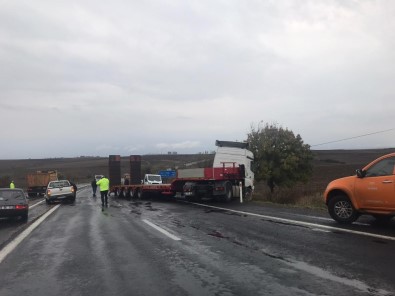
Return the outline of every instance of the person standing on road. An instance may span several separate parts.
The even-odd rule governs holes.
[[[93,197],[96,197],[97,188],[96,179],[93,179],[93,181],[91,183],[93,193]]]
[[[100,188],[101,199],[102,203],[102,212],[104,208],[104,206],[108,207],[108,197],[109,185],[109,181],[103,174],[103,177],[98,181],[96,183]]]
[[[15,187],[14,181],[12,180],[10,184],[10,189],[14,189]]]

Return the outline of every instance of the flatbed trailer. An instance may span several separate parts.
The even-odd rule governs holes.
[[[245,199],[251,199],[254,186],[254,175],[251,169],[251,163],[253,160],[253,153],[247,149],[249,144],[241,142],[215,141],[218,148],[214,160],[213,166],[206,168],[178,169],[176,176],[170,184],[143,184],[117,185],[111,186],[110,191],[117,196],[135,198],[144,198],[142,196],[155,193],[162,196],[175,197],[183,197],[189,200],[199,200],[204,197],[208,197],[228,201],[235,197],[242,197]],[[141,160],[141,157],[130,156],[133,161],[136,159]],[[136,170],[132,170],[136,173],[141,174]],[[135,166],[140,169],[140,165]]]
[[[119,185],[111,186],[110,192],[115,194],[115,196],[141,199],[145,196],[149,194],[158,194],[166,196],[173,196],[173,193],[171,189],[171,184],[155,184],[151,185],[145,184],[138,184],[134,185]]]
[[[236,167],[234,162],[231,167],[226,167],[224,162],[223,167],[211,168],[189,169],[179,170],[176,178],[169,184],[153,184],[117,185],[111,187],[110,192],[114,192],[115,196],[142,199],[145,195],[154,194],[170,197],[184,197],[188,200],[198,200],[204,197],[216,197],[229,201],[234,197],[240,197],[240,188],[243,188],[243,193],[247,198],[250,193],[248,189],[244,186],[244,166]]]

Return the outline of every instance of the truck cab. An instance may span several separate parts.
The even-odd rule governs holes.
[[[143,184],[149,185],[156,184],[162,184],[162,180],[161,175],[151,174],[145,174],[144,181],[143,179]]]
[[[239,142],[221,141],[217,140],[216,144],[218,147],[214,159],[213,167],[232,167],[234,166],[239,167],[240,165],[244,166],[245,174],[245,187],[253,189],[254,187],[254,174],[252,171],[252,163],[254,159],[253,153],[247,149],[249,144],[244,142]]]

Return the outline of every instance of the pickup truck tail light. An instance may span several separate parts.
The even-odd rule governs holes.
[[[28,206],[26,205],[16,205],[15,208],[17,210],[24,210],[28,208]]]

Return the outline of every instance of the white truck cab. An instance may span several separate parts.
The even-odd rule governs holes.
[[[161,175],[149,174],[145,174],[144,181],[143,179],[143,184],[162,184],[162,180]]]
[[[254,189],[254,174],[252,171],[252,163],[254,159],[253,153],[246,148],[248,148],[248,144],[244,142],[240,142],[220,141],[216,141],[217,150],[214,159],[213,167],[232,167],[234,164],[237,168],[240,165],[244,165],[245,171],[245,187],[249,187]]]

